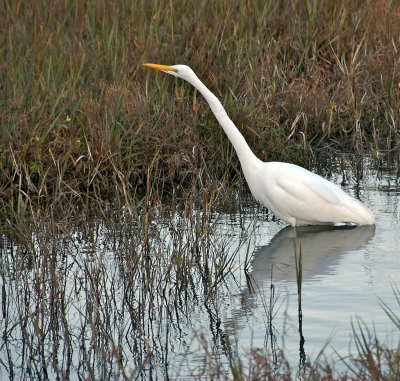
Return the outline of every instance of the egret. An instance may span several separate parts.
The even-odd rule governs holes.
[[[340,187],[318,175],[296,165],[283,162],[264,162],[257,158],[248,145],[244,137],[229,117],[218,98],[204,85],[191,68],[185,65],[165,65],[146,63],[144,66],[167,73],[187,81],[199,91],[208,103],[211,109],[233,146],[239,159],[244,176],[255,199],[273,213],[276,217],[293,226],[308,225],[342,224],[373,225],[375,220],[373,213],[359,201],[346,193]]]

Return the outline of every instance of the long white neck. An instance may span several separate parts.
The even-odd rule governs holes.
[[[219,123],[222,127],[234,147],[235,150],[241,163],[242,169],[245,172],[248,167],[259,162],[260,161],[251,150],[243,136],[232,121],[228,116],[220,101],[218,99],[201,81],[197,76],[188,80],[203,96],[206,100]]]

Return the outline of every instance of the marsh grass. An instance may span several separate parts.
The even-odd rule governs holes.
[[[265,160],[282,160],[307,165],[310,156],[318,148],[348,149],[355,152],[387,150],[398,156],[399,94],[399,3],[387,1],[264,1],[240,2],[220,1],[216,3],[183,1],[83,2],[73,0],[51,3],[37,0],[29,3],[6,1],[1,4],[0,19],[3,31],[0,35],[1,68],[0,73],[0,182],[1,202],[20,212],[30,200],[48,202],[49,198],[84,204],[105,199],[126,199],[128,193],[155,190],[167,194],[180,187],[190,188],[194,177],[198,179],[197,188],[211,181],[241,179],[239,167],[233,150],[201,96],[187,84],[141,68],[144,61],[189,64],[218,96],[257,154]]]
[[[313,363],[302,358],[302,354],[300,354],[299,366],[296,370],[287,359],[284,352],[280,349],[274,351],[270,349],[252,348],[246,356],[238,357],[236,352],[228,350],[226,354],[229,359],[229,366],[223,363],[220,356],[215,356],[211,348],[211,343],[207,342],[203,336],[198,338],[204,351],[205,359],[205,367],[200,375],[220,380],[266,380],[270,381],[281,380],[289,381],[294,379],[312,381],[383,380],[398,380],[400,373],[399,342],[395,340],[394,347],[388,346],[378,338],[374,328],[370,328],[357,316],[352,324],[352,336],[354,351],[344,358],[341,354],[325,356],[324,351],[329,343],[322,349]],[[340,363],[340,370],[336,369]]]
[[[173,211],[154,206],[148,212],[135,215],[126,208],[115,213],[113,209],[103,210],[103,216],[80,215],[73,217],[64,215],[60,221],[47,210],[28,224],[20,220],[21,234],[13,235],[17,225],[12,225],[11,236],[4,227],[1,237],[2,331],[2,368],[10,379],[67,379],[77,377],[92,379],[112,379],[119,374],[129,380],[152,371],[159,377],[168,370],[169,347],[179,345],[179,338],[192,323],[192,317],[199,305],[204,304],[209,312],[210,324],[218,325],[213,307],[218,294],[227,290],[234,251],[228,251],[229,243],[223,236],[219,239],[210,234],[213,228],[206,198],[201,208],[193,209],[193,200],[188,199],[180,208]]]
[[[1,289],[2,366],[10,379],[67,379],[76,375],[82,379],[150,379],[169,375],[169,358],[186,337],[182,327],[189,327],[203,305],[214,338],[211,345],[199,336],[207,361],[203,374],[228,379],[290,379],[292,372],[283,353],[253,349],[249,355],[251,367],[235,354],[235,343],[228,343],[218,318],[218,295],[231,289],[236,251],[229,247],[229,237],[214,237],[211,213],[218,203],[233,209],[237,203],[227,201],[242,178],[234,151],[201,96],[186,83],[142,69],[142,62],[188,63],[221,100],[255,152],[264,160],[282,160],[320,168],[344,148],[354,154],[357,172],[362,177],[362,155],[365,150],[398,164],[399,158],[399,3],[387,1],[305,1],[201,2],[181,1],[85,2],[74,0],[51,2],[39,0],[28,2],[6,0],[0,4],[0,149]],[[359,337],[360,357],[350,361],[354,378],[375,366],[368,351],[379,349],[378,356],[397,376],[398,353]],[[335,380],[331,366],[318,364],[309,369],[304,363],[304,374],[311,379]],[[226,370],[209,346],[222,349],[231,372]],[[272,330],[276,296],[272,287],[268,321]],[[388,316],[396,322],[396,314],[386,309]],[[380,376],[388,368],[379,366]]]

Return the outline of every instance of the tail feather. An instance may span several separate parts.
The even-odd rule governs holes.
[[[352,197],[350,205],[348,205],[349,216],[350,220],[349,222],[355,223],[359,225],[371,225],[375,224],[375,217],[373,213],[364,205],[359,201],[353,198]]]

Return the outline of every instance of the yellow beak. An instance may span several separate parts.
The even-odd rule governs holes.
[[[167,71],[169,71],[176,72],[176,68],[175,70],[172,66],[156,64],[148,63],[146,63],[142,65],[156,70]]]

